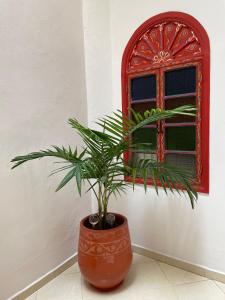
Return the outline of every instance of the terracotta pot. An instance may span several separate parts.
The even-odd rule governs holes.
[[[88,217],[84,218],[80,223],[80,232],[78,254],[78,261],[81,272],[86,280],[95,287],[101,289],[110,289],[115,287],[122,282],[129,270],[132,260],[132,254],[130,238],[127,219],[123,216],[115,213],[117,220],[121,220],[121,225],[111,229],[101,230],[95,230],[87,228],[84,224]]]

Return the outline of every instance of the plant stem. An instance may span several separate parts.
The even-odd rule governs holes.
[[[98,202],[98,209],[100,220],[102,217],[102,199],[101,201],[102,196],[101,185],[100,183],[98,184],[99,188],[99,192],[98,190],[99,194],[97,198]]]

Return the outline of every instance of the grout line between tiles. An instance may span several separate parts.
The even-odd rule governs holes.
[[[188,282],[180,283],[175,283],[171,282],[171,281],[168,277],[166,273],[163,269],[160,264],[163,263],[159,261],[157,262],[160,268],[160,269],[163,273],[167,279],[171,286],[177,286],[191,284],[200,282],[204,281],[208,281],[210,280],[206,277],[204,276],[200,276],[204,278],[202,279],[196,280]],[[194,274],[194,273],[187,271],[184,270],[177,267],[173,267],[188,273],[190,273]],[[169,264],[165,263],[163,264],[165,264],[169,266],[170,266]]]
[[[211,280],[217,288],[219,288],[223,293],[224,295],[225,293],[225,292],[220,286],[220,284],[219,286],[215,280]]]
[[[207,279],[197,280],[189,282],[182,283],[172,284],[174,286],[187,285],[196,283],[210,281],[209,279],[205,277]]]
[[[163,273],[170,285],[172,285],[168,277],[165,272],[161,266],[159,261],[156,261],[162,273]]]
[[[135,244],[133,244],[132,247],[134,252],[144,256],[152,258],[156,260],[178,268],[186,271],[192,273],[205,277],[209,279],[219,281],[223,283],[225,283],[225,273],[214,271],[216,270],[210,269],[209,269],[201,265],[193,264],[187,261],[182,260],[177,258],[166,255],[162,253],[156,252],[152,250],[145,248]]]
[[[217,289],[224,294],[225,294],[225,292],[219,284],[217,284],[216,280],[210,279],[206,276],[208,275],[197,274],[203,277],[202,279],[196,280],[190,282],[178,283],[174,283],[170,280],[162,266],[161,263],[163,263],[169,266],[171,266],[184,271],[184,272],[196,274],[196,273],[192,271],[186,270],[184,268],[180,267],[179,266],[166,261],[166,260],[163,261],[162,259],[158,260],[154,257],[154,258],[149,255],[145,255],[149,253],[147,253],[143,254],[137,251],[135,251],[137,249],[134,249],[134,253],[141,256],[151,258],[151,261],[147,262],[143,262],[135,263],[131,264],[134,266],[140,264],[146,264],[146,263],[150,264],[154,264],[156,263],[159,267],[160,271],[162,272],[170,286],[174,291],[176,288],[176,286],[185,286],[205,281],[212,281],[214,286],[216,286]],[[81,273],[77,271],[72,273],[76,274],[80,274],[81,297],[81,300],[86,300],[84,293],[84,284]],[[39,299],[38,294],[38,289],[35,294],[34,300],[38,300]],[[62,273],[55,277],[62,276],[66,276],[71,274],[62,274]],[[74,262],[73,262],[70,267],[74,265]]]
[[[176,287],[180,287],[189,285],[197,283],[204,281],[212,281],[215,286],[216,286],[218,290],[224,294],[224,292],[218,284],[214,281],[206,278],[202,280],[200,280],[189,282],[184,283],[174,284],[170,281],[166,273],[158,261],[155,261],[156,263],[159,267],[162,273],[163,273],[169,284],[169,285],[173,292],[176,297],[176,300],[180,300],[179,295],[176,290]],[[80,279],[81,295],[81,300],[87,300],[84,295],[84,289],[83,285],[84,283],[82,279],[82,276],[80,276],[79,281]],[[38,300],[38,291],[37,291],[35,296],[35,300]],[[152,288],[154,289],[161,290],[161,287],[156,287],[158,288]],[[155,263],[153,262],[148,262],[148,264]],[[75,274],[81,273],[79,272],[75,272]],[[143,263],[145,262],[141,263],[139,264],[145,264]],[[69,274],[64,274],[67,275]],[[186,270],[185,272],[187,272]],[[60,274],[59,276],[61,276]]]

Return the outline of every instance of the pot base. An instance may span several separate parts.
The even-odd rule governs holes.
[[[116,289],[118,288],[123,284],[124,280],[124,279],[117,284],[109,288],[103,288],[95,286],[90,283],[87,284],[89,284],[94,288],[97,290],[101,291],[106,293]]]

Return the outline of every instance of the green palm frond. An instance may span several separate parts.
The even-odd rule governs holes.
[[[196,114],[192,113],[196,111],[196,108],[193,107],[188,105],[183,105],[185,106],[178,107],[174,109],[170,110],[168,110],[152,109],[150,112],[150,116],[145,116],[143,113],[143,120],[140,120],[142,121],[136,123],[129,131],[129,134],[133,133],[133,132],[142,127],[151,123],[153,123],[157,121],[175,117],[175,116],[180,115],[184,115],[193,116]],[[132,113],[134,114],[135,112],[133,111]]]
[[[13,163],[12,169],[29,161],[46,157],[55,157],[62,160],[63,165],[54,170],[51,175],[61,172],[67,172],[64,176],[57,188],[56,191],[61,189],[74,178],[76,183],[77,191],[81,194],[83,183],[86,180],[90,186],[88,190],[92,190],[94,193],[98,202],[99,210],[99,215],[105,217],[109,198],[113,194],[116,196],[126,191],[127,186],[134,186],[137,177],[143,178],[145,192],[147,189],[147,180],[151,178],[157,194],[159,184],[167,194],[167,190],[181,194],[186,191],[193,207],[198,195],[193,188],[191,175],[174,167],[167,164],[158,162],[153,159],[140,159],[136,158],[131,164],[127,164],[123,157],[123,153],[127,151],[142,151],[143,153],[151,148],[151,143],[139,143],[134,140],[130,142],[130,136],[137,130],[148,124],[180,115],[186,115],[191,116],[195,115],[195,108],[187,105],[170,110],[152,109],[141,113],[130,109],[130,116],[126,116],[120,111],[115,112],[110,116],[106,116],[98,120],[100,131],[91,129],[83,125],[76,119],[71,118],[68,122],[82,138],[84,145],[84,150],[80,153],[76,150],[72,150],[70,146],[67,149],[63,147],[53,146],[52,149],[42,150],[15,157],[11,162]],[[132,183],[125,181],[123,176],[131,176]]]
[[[187,192],[189,198],[191,202],[192,208],[194,208],[194,203],[198,197],[197,193],[191,185],[192,181],[192,175],[190,172],[182,170],[167,163],[158,162],[152,159],[140,159],[136,158],[131,164],[130,169],[130,175],[132,178],[133,185],[137,177],[141,177],[144,181],[144,185],[145,191],[147,186],[147,180],[151,177],[155,190],[158,195],[158,182],[161,186],[167,195],[167,189],[169,189],[173,194],[175,190],[179,195],[181,191],[182,193]]]
[[[26,162],[32,160],[45,157],[54,157],[58,158],[63,159],[66,161],[73,163],[81,159],[85,152],[82,153],[82,156],[79,157],[79,156],[76,148],[73,152],[69,146],[69,149],[68,150],[63,147],[61,148],[57,146],[52,146],[54,150],[49,149],[45,150],[41,150],[38,152],[33,152],[26,155],[18,156],[12,159],[11,162],[15,164],[12,166],[12,170],[13,169]]]
[[[132,109],[130,109],[131,115],[130,119],[126,116],[120,111],[117,113],[113,113],[114,117],[108,116],[101,118],[97,124],[101,126],[106,132],[112,133],[119,139],[123,138],[129,135],[138,129],[144,126],[155,122],[160,120],[174,117],[178,115],[183,115],[194,116],[195,114],[196,108],[192,106],[188,105],[184,105],[171,110],[152,109],[147,111],[142,114],[140,112],[136,112]]]

